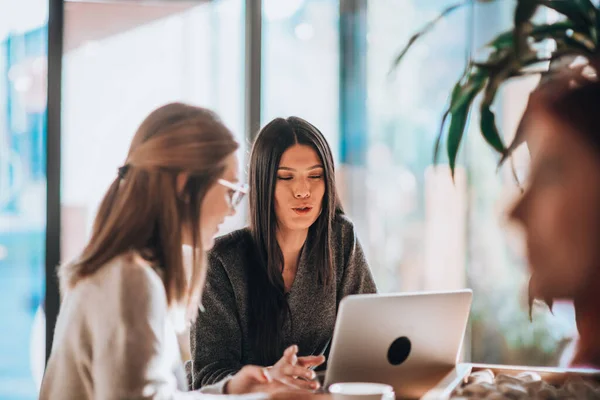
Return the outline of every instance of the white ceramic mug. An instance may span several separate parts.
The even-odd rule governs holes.
[[[393,388],[389,385],[374,383],[348,382],[350,383],[338,383],[334,384],[329,387],[329,392],[332,396],[334,400],[394,400],[395,396]]]

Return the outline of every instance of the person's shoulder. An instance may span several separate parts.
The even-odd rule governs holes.
[[[335,216],[332,224],[334,235],[338,236],[342,241],[350,240],[355,241],[355,230],[354,225],[351,219],[346,215],[344,213],[338,212]]]
[[[115,279],[119,279],[122,292],[124,295],[130,289],[135,291],[141,296],[151,296],[155,295],[166,296],[165,288],[161,271],[152,265],[136,252],[131,252],[114,259],[108,267],[108,271]]]
[[[150,289],[157,288],[164,288],[160,270],[154,267],[137,253],[132,251],[118,256],[110,260],[95,272],[81,281],[77,286],[90,286],[102,289],[108,286],[115,288],[121,286],[135,288],[146,288]]]
[[[209,268],[213,268],[214,265],[220,265],[226,270],[228,275],[237,275],[243,272],[244,267],[247,263],[251,248],[254,244],[249,228],[244,228],[232,232],[217,238],[211,250],[208,251],[207,258],[209,264]]]
[[[73,290],[74,300],[85,302],[102,303],[105,308],[119,310],[121,314],[132,315],[136,313],[151,312],[164,312],[167,307],[167,296],[160,270],[154,267],[147,261],[135,252],[129,252],[118,256],[109,261],[93,274],[83,279]]]
[[[209,252],[209,256],[221,258],[228,255],[232,254],[232,252],[240,251],[245,249],[252,244],[252,240],[249,228],[242,228],[216,238],[212,248]]]

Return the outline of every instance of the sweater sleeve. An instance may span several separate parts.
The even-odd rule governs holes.
[[[131,265],[123,270],[118,290],[119,302],[119,309],[112,321],[91,321],[93,357],[90,372],[93,378],[94,399],[148,399],[175,400],[192,399],[207,400],[221,397],[199,392],[184,392],[177,390],[176,379],[172,369],[171,356],[177,353],[177,349],[173,347],[174,340],[169,340],[169,332],[166,328],[168,315],[167,301],[162,282],[158,276],[153,276],[153,272],[136,265]],[[256,398],[255,394],[247,397]]]
[[[356,294],[365,294],[376,293],[377,289],[370,269],[360,243],[357,237],[353,226],[349,223],[349,227],[343,238],[344,244],[344,268],[341,283],[338,289],[338,304],[345,296]]]
[[[208,258],[208,267],[205,290],[203,296],[203,304],[206,312],[200,313],[191,331],[192,375],[192,388],[198,389],[204,386],[214,384],[239,371],[243,366],[241,361],[242,353],[242,336],[234,290],[232,285],[222,264],[214,254],[210,254]]]

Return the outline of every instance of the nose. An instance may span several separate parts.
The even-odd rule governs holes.
[[[309,187],[308,183],[303,181],[304,182],[301,182],[294,188],[293,193],[295,198],[300,199],[309,198],[311,194],[310,189],[310,185]]]

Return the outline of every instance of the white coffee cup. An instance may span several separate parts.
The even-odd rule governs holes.
[[[375,383],[347,382],[349,383],[338,383],[334,384],[329,387],[329,392],[332,396],[334,400],[394,400],[395,398],[394,390],[391,386],[383,384]]]

